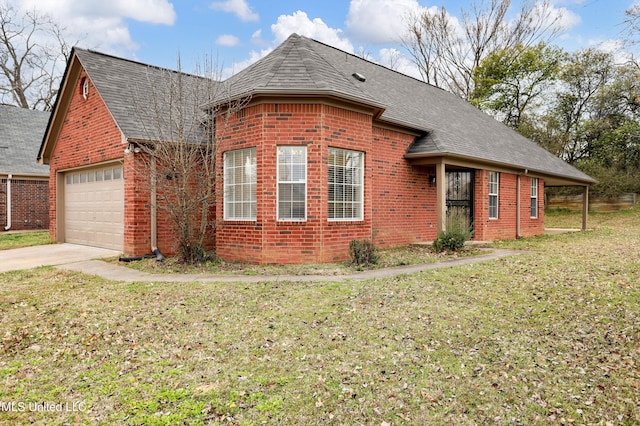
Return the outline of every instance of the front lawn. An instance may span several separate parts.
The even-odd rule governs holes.
[[[40,245],[52,243],[50,239],[48,231],[26,231],[22,232],[14,232],[0,233],[0,250],[13,249],[23,247]]]
[[[92,424],[433,424],[440,425],[501,424],[639,424],[640,416],[640,209],[625,212],[601,214],[591,220],[593,231],[541,237],[495,244],[528,250],[527,254],[493,261],[378,280],[341,282],[181,283],[120,283],[51,268],[0,274],[0,322],[3,334],[0,349],[0,424],[53,423]]]

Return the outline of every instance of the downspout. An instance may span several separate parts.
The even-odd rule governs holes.
[[[11,229],[12,221],[11,212],[12,214],[11,203],[11,186],[12,174],[8,174],[7,181],[7,193],[6,210],[7,224],[4,228],[5,232]]]
[[[519,174],[517,175],[516,190],[516,239],[521,238],[521,175]],[[525,175],[527,172],[525,169]]]
[[[151,175],[150,214],[151,250],[154,255],[156,255],[157,261],[163,261],[164,257],[157,247],[157,175],[156,158],[152,156],[151,163]]]

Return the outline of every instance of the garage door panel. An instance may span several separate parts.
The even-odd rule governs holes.
[[[112,165],[90,170],[68,172],[65,178],[65,241],[72,243],[122,250],[124,238],[124,182],[121,171],[122,165]],[[118,176],[120,179],[98,179],[82,178],[83,175],[88,176]],[[114,169],[119,171],[114,174]]]

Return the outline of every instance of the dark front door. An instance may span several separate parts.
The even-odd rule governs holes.
[[[474,177],[473,171],[467,170],[446,170],[446,180],[447,184],[446,191],[447,223],[447,227],[452,221],[467,226],[469,230],[473,230],[473,199]]]

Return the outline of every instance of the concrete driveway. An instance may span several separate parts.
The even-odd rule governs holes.
[[[59,265],[95,259],[114,257],[120,255],[120,251],[87,246],[63,243],[20,248],[8,250],[0,250],[0,273],[16,270],[28,269],[40,266],[55,265]]]

